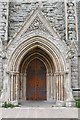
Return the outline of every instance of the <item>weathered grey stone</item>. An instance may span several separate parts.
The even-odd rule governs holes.
[[[37,7],[35,3],[36,2],[34,2],[30,4],[23,3],[25,4],[21,3],[18,4],[16,1],[16,3],[10,3],[10,16],[9,16],[11,23],[12,21],[12,26],[10,26],[10,29],[13,28],[13,30],[14,31],[10,32],[10,37],[11,35],[10,39],[13,35],[13,33],[17,33],[16,32],[21,25],[20,26],[19,24],[20,20],[22,23],[21,24],[23,23],[25,18],[27,17],[25,16],[28,16],[31,11],[32,8],[33,10]],[[63,28],[64,26],[65,28],[65,23],[64,19],[65,14],[63,10],[64,8],[64,3],[63,2],[61,3],[50,3],[49,5],[49,3],[45,1],[46,2],[42,3],[42,7],[40,6],[44,15],[48,18],[47,19],[53,18],[51,22],[52,27],[53,26],[53,22],[55,26],[53,27],[56,27],[58,31],[63,31],[64,30],[65,33],[65,29],[64,28],[62,29],[60,29],[60,24],[61,24],[62,27],[62,24],[60,23],[58,22],[60,21],[64,21],[63,24]],[[18,22],[17,26],[15,22],[15,25],[18,27],[15,28],[14,26],[15,18],[17,22],[18,20]],[[19,5],[20,9],[21,10],[16,10],[16,6]],[[13,10],[14,10],[16,11],[12,13]],[[39,2],[36,3],[39,5]],[[55,9],[52,7],[55,6]],[[58,20],[57,24],[56,21],[56,20]],[[58,10],[59,7],[60,10]],[[60,32],[59,32],[60,34],[62,33]],[[14,15],[14,19],[13,17]],[[55,17],[56,15],[56,19]]]
[[[77,40],[79,38],[80,40],[80,32],[78,32],[78,38],[77,37],[77,32],[79,29],[80,31],[80,27],[77,30],[76,19],[76,12],[74,0],[72,2],[68,2],[66,5],[66,7],[64,2],[53,2],[43,1],[42,3],[36,2],[10,2],[8,7],[8,3],[4,2],[0,3],[0,40],[2,40],[3,46],[0,46],[0,48],[4,55],[1,56],[3,56],[0,60],[0,83],[3,83],[4,81],[4,90],[6,89],[6,90],[6,92],[8,88],[7,85],[9,83],[5,83],[8,80],[7,75],[7,65],[9,61],[13,55],[20,45],[26,41],[31,37],[33,38],[35,36],[41,36],[44,38],[45,38],[55,45],[58,50],[59,50],[61,54],[66,60],[65,65],[66,63],[66,69],[65,67],[66,76],[70,71],[71,73],[69,77],[71,77],[66,79],[69,80],[67,79],[71,80],[67,82],[69,82],[71,81],[71,85],[73,89],[75,88],[79,88],[78,83],[78,58],[77,54],[78,42]],[[33,22],[27,27],[26,31],[24,30],[23,34],[22,34],[18,36],[14,34],[17,34],[21,31],[19,31],[20,27],[22,32],[24,26],[25,25],[23,25],[27,18],[29,23],[30,17],[30,15],[36,11],[37,8],[40,8],[41,11],[43,16],[44,17],[40,18],[46,20],[49,24],[47,28],[44,22],[44,25],[43,23],[40,19],[37,18],[31,21]],[[78,12],[78,25],[80,26],[80,21],[79,14],[80,12]],[[77,98],[77,96],[75,95],[78,91],[78,89],[76,93],[76,91],[73,91],[73,95]],[[6,47],[6,46],[8,42],[11,42],[7,48]],[[55,31],[54,34],[51,33],[52,29],[51,28]],[[72,45],[72,41],[77,41],[73,44]],[[28,26],[26,22],[25,26],[25,27]],[[66,13],[65,15],[65,11],[67,9]],[[77,5],[80,7],[80,4]],[[53,29],[55,28],[56,30]],[[9,12],[8,10],[9,8]],[[6,88],[5,87],[6,86],[7,88]]]

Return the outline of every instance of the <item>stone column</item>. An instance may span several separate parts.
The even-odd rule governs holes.
[[[8,101],[10,101],[10,96],[11,94],[10,95],[11,91],[11,82],[10,75],[11,77],[10,73],[7,73],[8,77]]]
[[[18,101],[19,99],[19,73],[16,73],[16,79],[15,92],[15,100]]]
[[[12,102],[13,100],[13,89],[14,91],[13,86],[13,74],[11,74],[11,80],[10,85],[11,83],[10,87],[11,85],[10,90],[11,88],[10,92],[11,90],[10,94],[11,92],[10,99]]]
[[[54,73],[53,81],[54,91],[54,95],[53,96],[55,102],[56,100],[56,75]]]
[[[14,78],[14,100],[18,101],[17,100],[19,99],[17,99],[18,89],[18,77],[17,73],[15,73]]]
[[[57,101],[58,97],[58,78],[56,72],[54,75],[54,90],[55,92],[54,97]]]
[[[10,81],[10,101],[14,101],[18,102],[19,96],[19,86],[18,88],[19,83],[18,82],[19,78],[19,74],[15,72],[12,72],[10,75],[10,79],[9,77]]]
[[[63,92],[66,92],[64,88],[64,75],[61,75],[61,96],[60,100],[64,101],[62,100],[66,99],[64,98],[64,94],[67,94]]]
[[[53,100],[53,93],[54,95],[53,91],[54,93],[53,88],[53,73],[50,74],[50,78],[51,88],[51,100]]]
[[[20,97],[22,100],[23,94],[23,73],[21,73],[20,76]]]
[[[16,98],[15,94],[16,96],[16,75],[14,73],[13,78],[13,100],[17,99]]]
[[[58,73],[54,75],[55,81],[54,85],[55,83],[54,94],[54,98],[58,101],[63,101],[64,99],[64,74],[60,73]]]
[[[50,79],[50,75],[51,74],[47,73],[47,101],[49,101],[51,96],[51,86]]]
[[[26,73],[24,73],[23,80],[23,99],[26,100]]]
[[[61,74],[59,74],[57,75],[58,81],[58,95],[57,100],[59,100],[60,102],[61,98],[61,94],[63,90],[61,86],[62,86],[61,80],[62,82],[62,78]]]

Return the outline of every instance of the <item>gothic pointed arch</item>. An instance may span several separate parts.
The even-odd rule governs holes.
[[[42,32],[47,32],[48,33],[54,37],[55,35],[60,38],[61,38],[59,34],[55,28],[53,27],[51,27],[51,26],[47,19],[43,14],[40,8],[38,6],[35,11],[34,9],[33,13],[32,11],[28,18],[26,18],[26,19],[21,27],[22,28],[19,28],[18,32],[15,34],[14,34],[13,38],[9,41],[8,45],[15,39],[19,38],[17,37],[22,37],[26,35],[28,33],[33,31],[36,32],[39,30],[44,31]]]
[[[66,56],[68,49],[64,41],[62,41],[59,35],[55,29],[56,28],[52,28],[47,20],[43,15],[39,8],[37,8],[29,17],[24,23],[22,27],[16,34],[13,38],[8,44],[6,50],[7,48],[8,58],[7,71],[9,72],[10,76],[10,80],[11,84],[10,89],[11,89],[10,98],[11,100],[15,100],[15,99],[19,100],[21,99],[26,100],[27,98],[27,93],[26,80],[28,76],[27,75],[26,71],[29,64],[32,60],[37,59],[39,60],[38,64],[39,63],[41,62],[45,65],[46,69],[46,91],[46,100],[50,100],[63,101],[65,100],[72,94],[70,90],[71,90],[71,88],[66,84],[65,84],[69,76],[69,70],[68,72],[69,66],[69,64],[66,60]],[[68,73],[67,75],[67,79],[65,79],[65,75],[66,71]],[[14,92],[16,87],[16,91],[14,94]],[[38,67],[40,67],[39,64],[38,65]],[[14,83],[14,87],[13,85],[12,83]],[[35,89],[37,87],[36,85]],[[39,98],[41,99],[40,96]],[[66,65],[67,63],[68,65]],[[14,81],[15,79],[15,83]],[[33,98],[35,98],[34,96]],[[14,82],[11,82],[12,81]],[[13,89],[13,92],[12,90]],[[70,94],[69,92],[70,91]]]

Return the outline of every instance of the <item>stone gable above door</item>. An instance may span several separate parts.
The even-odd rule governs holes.
[[[56,37],[61,38],[59,34],[55,28],[51,26],[49,22],[45,16],[43,14],[39,7],[37,7],[35,11],[34,9],[34,11],[30,13],[29,17],[27,18],[26,19],[22,26],[18,31],[13,37],[14,40],[16,37],[22,37],[29,33],[29,32],[34,31],[36,33],[38,31],[42,31],[47,33],[54,37],[54,36],[58,36]]]
[[[60,52],[64,54],[63,56],[65,56],[67,52],[67,47],[64,41],[61,40],[61,37],[55,28],[56,27],[53,27],[51,26],[49,21],[47,19],[43,14],[39,6],[38,8],[37,6],[36,10],[32,11],[29,16],[29,18],[28,16],[22,26],[13,37],[9,42],[7,46],[7,51],[8,57],[10,56],[11,58],[11,53],[12,55],[14,51],[20,46],[22,46],[23,43],[27,41],[28,43],[26,44],[29,44],[29,41],[31,44],[31,38],[35,38],[35,39],[32,39],[33,44],[35,40],[35,44],[37,44],[37,45],[41,43],[39,42],[41,42],[45,43],[46,40],[46,44],[48,42],[52,43],[54,47],[55,45],[56,47]],[[44,39],[45,37],[45,41],[39,41],[41,40],[36,38],[36,37],[42,38]]]
[[[65,6],[64,2],[60,1],[62,2],[49,1],[45,1],[41,2],[41,4],[38,2],[33,1],[33,2],[28,1],[26,2],[22,1],[24,2],[16,2],[18,1],[14,2],[15,1],[13,0],[13,2],[10,2],[9,5],[9,20],[8,18],[9,22],[9,40],[8,38],[9,42],[13,37],[15,33],[17,33],[20,28],[22,28],[23,25],[27,18],[28,19],[32,14],[33,12],[34,14],[34,10],[35,12],[38,6],[39,6],[41,12],[44,17],[46,17],[46,19],[49,23],[52,28],[56,28],[56,29],[60,35],[63,40],[65,40],[65,26],[66,28],[65,23]]]

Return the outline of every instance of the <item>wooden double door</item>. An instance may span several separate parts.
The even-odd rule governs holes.
[[[27,100],[46,100],[46,68],[42,61],[40,61],[40,60],[36,58],[37,59],[32,60],[29,64],[27,70],[27,80],[26,84],[27,82],[27,86],[26,89],[27,87],[26,92]]]

